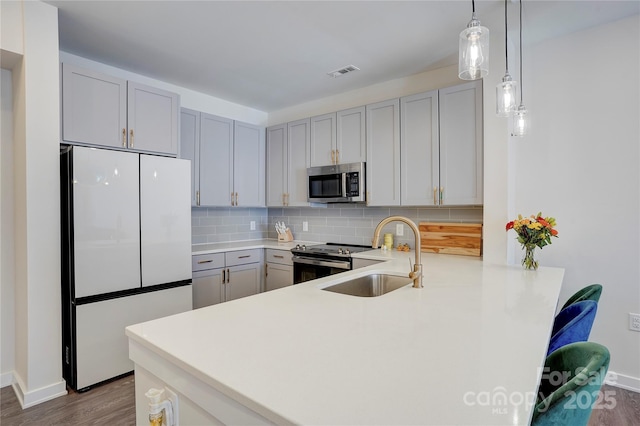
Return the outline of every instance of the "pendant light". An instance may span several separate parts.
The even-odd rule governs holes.
[[[496,112],[499,117],[508,117],[516,108],[516,92],[517,82],[513,81],[509,73],[508,64],[508,52],[507,33],[508,29],[507,20],[507,0],[505,0],[504,10],[505,12],[505,58],[506,70],[501,82],[496,87]]]
[[[522,68],[522,4],[522,0],[520,0],[520,69],[520,103],[515,111],[514,115],[514,119],[513,136],[521,137],[525,136],[528,130],[528,124],[527,111],[523,103]]]
[[[459,78],[465,80],[475,80],[487,76],[489,71],[489,30],[481,25],[475,14],[475,1],[472,0],[472,17],[467,26],[460,34],[459,41]]]

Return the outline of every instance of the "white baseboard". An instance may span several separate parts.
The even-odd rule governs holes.
[[[47,401],[67,394],[66,383],[64,380],[33,390],[25,391],[26,387],[19,375],[14,372],[14,379],[13,388],[17,398],[22,408],[25,409]]]
[[[13,371],[9,371],[11,372],[7,372],[0,374],[0,388],[8,386],[12,384],[13,382]]]
[[[628,390],[640,393],[640,378],[628,376],[611,371],[609,371],[605,380],[606,384]]]

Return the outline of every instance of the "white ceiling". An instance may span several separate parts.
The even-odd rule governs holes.
[[[346,91],[448,65],[457,63],[458,36],[471,17],[471,2],[453,0],[407,1],[140,1],[50,0],[46,2],[59,8],[60,50],[268,112]],[[524,43],[532,42],[640,13],[640,0],[614,1],[558,1],[526,0],[524,4]],[[476,15],[489,30],[504,33],[504,2],[499,0],[477,0]],[[509,0],[509,32],[517,31],[518,2]],[[331,79],[326,73],[351,64],[362,70]],[[491,49],[504,47],[492,45]]]

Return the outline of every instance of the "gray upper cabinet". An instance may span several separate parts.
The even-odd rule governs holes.
[[[378,206],[400,205],[400,140],[399,99],[393,99],[366,106],[366,120],[367,160],[366,179],[367,205]]]
[[[337,112],[337,119],[336,126],[337,130],[336,141],[336,163],[353,163],[366,161],[366,142],[365,107],[363,106]]]
[[[107,147],[176,156],[178,151],[178,120],[179,98],[177,94],[125,80],[69,64],[62,64],[62,140],[68,143]]]
[[[319,116],[313,117],[310,120],[310,163],[312,167],[336,164],[336,113],[330,113]]]
[[[201,112],[200,129],[200,144],[199,167],[200,175],[199,206],[232,206],[233,197],[233,149],[234,127],[233,120]]]
[[[286,206],[308,206],[307,169],[310,165],[310,119],[304,119],[288,123],[287,127],[288,147],[288,157],[287,161],[288,177],[288,189],[286,199]]]
[[[266,135],[266,167],[267,171],[266,180],[266,202],[267,206],[285,206],[288,189],[288,179],[289,171],[287,166],[288,160],[288,147],[287,124],[281,124],[267,128]]]
[[[233,181],[234,201],[233,205],[238,206],[265,207],[265,131],[264,127],[254,125],[237,121],[234,121],[233,167]]]
[[[310,163],[311,167],[345,163],[364,162],[366,158],[365,115],[365,106],[350,109],[310,118]]]
[[[265,203],[265,156],[264,127],[235,121],[230,119],[188,109],[181,108],[181,128],[180,157],[192,160],[192,206],[241,206],[264,207]]]
[[[439,176],[441,193],[439,198],[441,205],[478,205],[483,203],[483,120],[482,97],[482,81],[474,81],[439,90],[440,166]]]
[[[439,134],[438,111],[438,90],[428,92],[401,98],[401,174],[401,205],[432,206],[438,204],[439,184]]]
[[[199,178],[200,174],[199,169],[200,164],[199,157],[200,129],[200,120],[201,116],[200,112],[184,108],[181,109],[180,142],[180,147],[179,158],[188,159],[191,161],[191,206],[198,206],[198,201],[200,185]]]
[[[482,193],[483,181],[482,95],[480,82],[472,82],[401,98],[401,153],[402,163],[401,204],[410,206],[480,205],[483,201]]]
[[[307,169],[310,163],[310,133],[311,123],[309,118],[288,123],[272,126],[267,129],[267,206],[271,207],[294,206],[308,206],[307,197]]]

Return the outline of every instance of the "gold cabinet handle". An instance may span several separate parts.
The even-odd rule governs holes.
[[[439,202],[441,206],[443,203],[443,191],[444,191],[443,187],[440,187],[440,198]]]
[[[124,128],[122,128],[122,147],[126,148],[126,129]]]
[[[366,205],[369,206],[370,194],[370,192],[368,191],[366,191]]]
[[[280,255],[273,255],[274,258],[283,259],[284,259],[284,256]]]
[[[196,263],[200,264],[211,263],[213,262],[213,259],[208,259],[210,260],[201,260]]]
[[[434,187],[433,190],[433,201],[434,205],[438,205],[437,196],[437,187]]]
[[[235,192],[235,206],[238,206],[238,194],[239,193]]]
[[[234,192],[231,192],[231,204],[232,206],[236,205],[234,203]]]
[[[285,201],[285,206],[289,206],[289,193],[286,193],[285,195],[286,203]]]
[[[331,150],[331,160],[332,164],[335,164],[335,150]]]
[[[134,147],[134,131],[132,128],[130,131],[130,146],[131,148]]]
[[[285,199],[286,195],[284,192],[282,195],[282,205],[285,206],[286,206],[286,204]]]
[[[200,206],[200,191],[198,191],[200,190],[196,191],[196,205],[199,206]]]
[[[336,150],[336,153],[335,164],[338,164],[339,162],[339,150]]]

